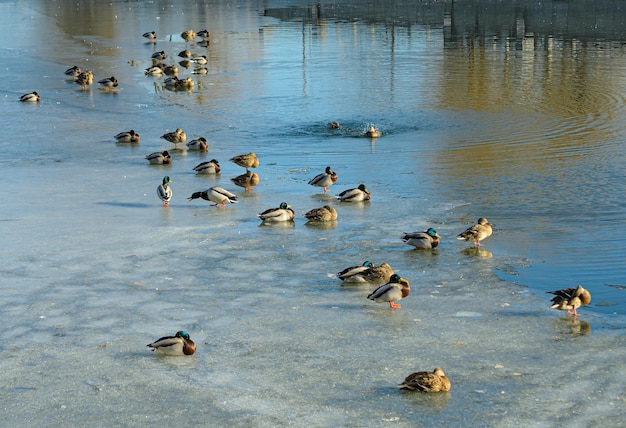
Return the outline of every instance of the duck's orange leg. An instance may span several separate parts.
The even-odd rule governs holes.
[[[401,306],[401,305],[396,303],[392,301],[388,302],[390,303],[390,307],[393,308],[400,308]]]

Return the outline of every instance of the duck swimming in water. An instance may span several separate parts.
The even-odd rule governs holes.
[[[40,98],[39,94],[35,91],[32,92],[27,94],[25,94],[20,97],[20,101],[22,102],[26,102],[30,103],[35,102],[39,102],[41,98]]]

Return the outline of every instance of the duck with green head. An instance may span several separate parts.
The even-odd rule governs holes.
[[[293,209],[286,202],[282,202],[277,208],[271,208],[264,211],[257,216],[265,222],[276,222],[291,221],[295,218],[295,213]]]
[[[405,244],[410,245],[418,249],[430,249],[435,248],[439,245],[440,241],[440,237],[436,231],[436,230],[432,228],[428,228],[425,232],[418,232],[402,233],[401,239]]]
[[[157,195],[162,201],[162,206],[168,206],[173,194],[172,189],[168,184],[172,182],[169,176],[165,176],[162,181],[162,184],[158,186],[157,191]]]
[[[173,356],[193,355],[196,350],[196,345],[190,338],[189,332],[179,331],[173,336],[168,336],[162,337],[154,342],[147,345],[149,347],[158,354]]]
[[[394,303],[397,301],[410,295],[410,285],[408,281],[396,274],[393,274],[390,279],[389,282],[380,286],[370,294],[367,298],[379,303],[385,302],[389,302],[391,308],[401,308],[400,304]]]

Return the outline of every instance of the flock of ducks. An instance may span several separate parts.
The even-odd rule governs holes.
[[[389,303],[390,309],[400,309],[398,301],[409,296],[411,291],[409,281],[397,274],[387,262],[377,266],[367,260],[361,265],[348,267],[336,275],[345,284],[369,283],[378,286],[366,298],[378,303]],[[452,385],[442,369],[438,367],[431,372],[423,371],[410,374],[399,386],[403,390],[426,392],[448,392]],[[162,337],[147,346],[159,354],[171,356],[193,355],[197,349],[188,332],[178,331],[175,335]],[[591,303],[590,292],[579,285],[575,288],[569,288],[548,292],[554,295],[551,308],[567,311],[569,315],[577,316],[577,309]],[[171,75],[164,83],[177,89],[188,89],[193,87],[193,79],[179,79],[176,65],[163,65],[168,56],[163,50],[152,54],[153,65],[144,71],[151,76]],[[255,152],[232,157],[230,161],[244,168],[246,172],[231,179],[232,183],[250,193],[260,182],[260,176],[249,169],[259,167],[259,160]],[[428,230],[403,233],[400,238],[406,244],[420,250],[434,249],[439,246],[441,238],[434,228]],[[217,185],[205,190],[192,193],[188,200],[203,199],[220,208],[239,202],[235,194]],[[480,247],[481,242],[492,235],[492,226],[486,218],[480,217],[476,223],[457,235],[457,239],[473,243],[474,247]],[[277,207],[267,209],[257,215],[261,220],[268,223],[293,221],[296,214],[289,204],[283,202]],[[344,190],[334,197],[341,202],[363,202],[371,200],[371,195],[364,183],[357,187]],[[311,222],[329,222],[337,220],[337,210],[329,205],[309,210],[303,216]],[[328,188],[338,182],[338,174],[328,165],[324,172],[317,175],[307,183],[312,186],[322,188],[325,194],[329,192]],[[66,75],[84,90],[93,83],[93,72],[74,66],[64,71]],[[180,65],[196,64],[195,74],[202,74],[200,67],[208,62],[205,55],[192,55],[187,49],[177,55],[183,59]],[[157,189],[157,194],[163,206],[168,207],[173,195],[170,176],[165,176]],[[198,174],[217,174],[222,170],[217,160],[213,159],[192,168]],[[150,153],[145,159],[152,165],[172,164],[172,158],[168,151]],[[198,31],[188,30],[181,33],[181,38],[187,42],[201,36],[200,45],[207,46],[210,33],[206,30]],[[160,137],[176,146],[186,142],[186,133],[179,128]],[[132,129],[113,136],[117,142],[138,144],[141,136]],[[186,143],[188,150],[208,151],[208,144],[204,136]],[[112,76],[97,81],[103,90],[111,91],[119,85],[118,79]],[[33,103],[42,101],[40,95],[34,91],[20,96],[20,102]],[[378,138],[383,134],[371,123],[363,134],[368,138]],[[157,34],[153,31],[142,34],[151,43],[156,43]],[[339,122],[329,122],[326,126],[330,129],[341,129]]]

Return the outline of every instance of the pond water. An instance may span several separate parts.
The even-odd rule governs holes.
[[[1,25],[0,148],[5,200],[0,211],[1,258],[0,271],[0,413],[6,425],[47,426],[129,426],[161,424],[281,426],[622,426],[625,416],[625,240],[626,33],[619,2],[499,2],[354,2],[202,2],[42,1],[0,2]],[[366,299],[373,285],[342,286],[335,273],[364,261],[387,262],[412,285],[399,310]],[[171,91],[163,86],[164,77],[145,76],[154,52],[165,50],[169,66],[184,49],[208,58],[205,75],[179,65],[179,78],[192,77],[193,91]],[[442,367],[453,384],[449,393],[427,395],[399,392],[396,385],[411,372]],[[583,284],[594,297],[576,319],[549,308],[549,291]],[[180,330],[188,331],[199,348],[192,357],[158,357],[145,344]],[[228,159],[252,151],[258,155],[260,183],[249,193],[229,180],[245,171]],[[100,90],[96,82],[85,91],[63,74],[73,65],[94,71],[95,81],[115,75],[120,85],[113,91]],[[401,233],[434,227],[443,239],[437,250],[419,251],[401,243]],[[240,202],[221,209],[187,196],[216,185],[235,192]],[[454,238],[481,216],[490,219],[495,232],[477,248]],[[297,213],[293,223],[262,225],[256,214],[287,201]],[[208,153],[181,150],[159,136],[183,128],[188,140],[206,137]],[[307,224],[303,213],[327,203],[338,209],[338,221],[323,225]],[[373,196],[368,203],[340,203],[331,196],[364,182]],[[306,183],[330,165],[340,177],[327,193]],[[169,207],[163,207],[155,192],[165,174],[172,178],[173,197]],[[220,175],[196,175],[192,167],[214,158],[221,163]],[[146,154],[169,149],[172,165],[147,165]],[[116,144],[114,135],[133,128],[141,135],[140,144]],[[182,40],[181,31],[210,29],[208,42]],[[41,103],[19,103],[20,95],[35,90],[41,95]],[[383,131],[378,139],[364,137],[369,123]],[[141,36],[154,29],[156,44]],[[327,129],[329,121],[339,121],[341,129]]]

